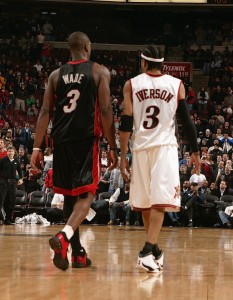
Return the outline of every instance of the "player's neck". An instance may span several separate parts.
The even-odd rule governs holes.
[[[147,70],[146,73],[146,74],[150,75],[149,74],[157,75],[161,75],[163,73],[159,70],[155,69],[151,70]]]

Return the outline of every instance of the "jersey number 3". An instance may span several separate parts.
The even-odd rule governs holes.
[[[71,90],[67,95],[68,100],[69,98],[69,103],[63,107],[63,111],[66,113],[69,113],[76,109],[77,104],[77,100],[78,100],[80,96],[80,92],[77,90]]]
[[[151,129],[155,128],[158,124],[159,123],[159,119],[157,117],[160,112],[159,108],[156,106],[148,106],[146,109],[146,119],[143,123],[143,127],[146,129]]]

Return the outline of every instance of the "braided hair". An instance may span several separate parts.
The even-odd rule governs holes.
[[[149,45],[143,50],[142,54],[147,57],[152,58],[154,58],[159,59],[164,57],[162,50],[154,45]],[[162,71],[162,62],[153,62],[146,60],[148,65],[148,70],[157,69]]]

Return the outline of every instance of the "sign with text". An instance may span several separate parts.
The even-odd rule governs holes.
[[[212,4],[221,5],[233,4],[233,0],[208,0],[208,2],[207,0],[208,4]]]
[[[193,76],[193,72],[192,63],[188,62],[164,62],[163,65],[163,72],[165,73],[181,79],[186,78],[188,78],[192,83]]]
[[[161,3],[165,3],[170,4],[168,3],[174,4],[178,3],[189,4],[206,4],[207,2],[207,0],[128,0],[128,2],[143,3],[155,3],[153,4]]]

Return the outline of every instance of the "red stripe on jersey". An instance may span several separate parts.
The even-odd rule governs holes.
[[[94,141],[93,152],[93,165],[92,174],[93,182],[95,185],[95,194],[99,182],[100,172],[100,168],[99,151],[99,139],[96,139],[95,143]]]
[[[178,89],[177,98],[177,109],[178,107],[180,99],[181,100],[185,100],[181,98],[180,97],[179,92],[180,94],[180,89],[182,81],[180,81],[180,84]]]
[[[133,95],[132,97],[133,93],[132,80],[130,80],[131,92],[131,97],[133,103]]]
[[[95,106],[94,121],[94,135],[98,137],[101,136],[102,136],[103,128],[102,130],[102,125],[100,119],[100,111],[98,97],[95,102]]]
[[[159,74],[155,74],[148,72],[145,73],[148,75],[154,77],[159,77],[165,75],[161,73]]]
[[[80,64],[84,62],[87,62],[88,60],[83,59],[81,60],[76,60],[67,62],[67,63],[72,65],[76,64]]]

